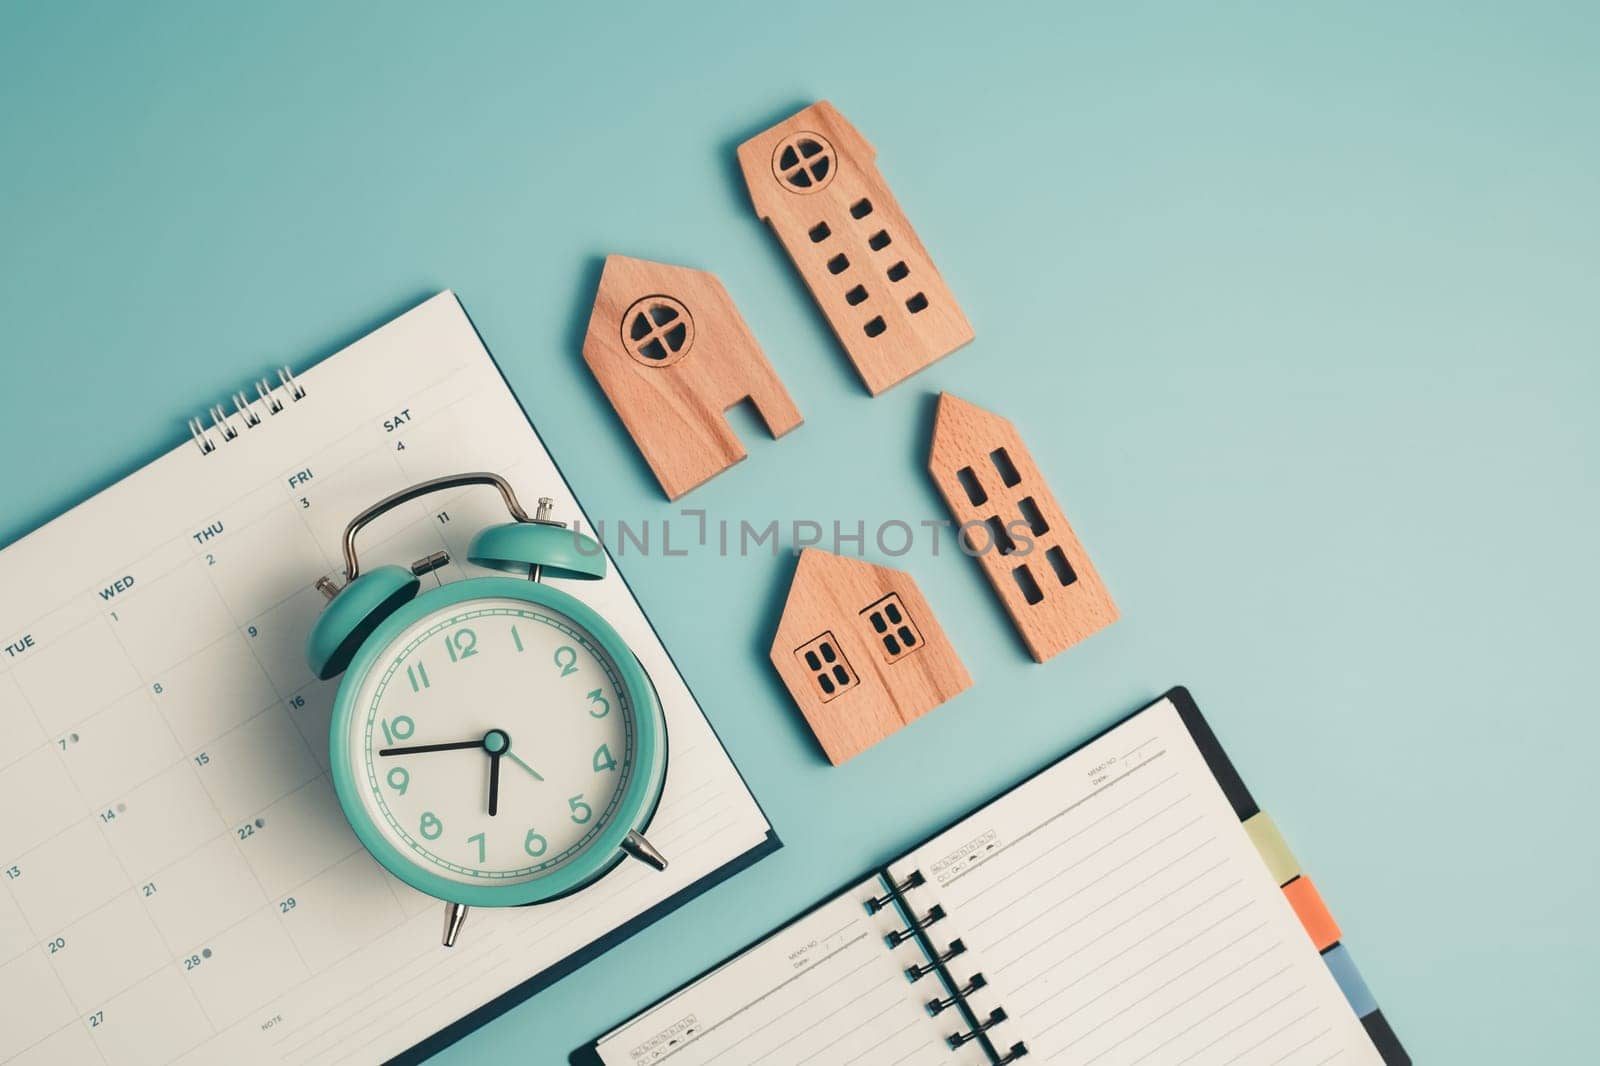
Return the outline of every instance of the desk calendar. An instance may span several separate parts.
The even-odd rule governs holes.
[[[551,496],[564,516],[583,514],[452,294],[442,293],[299,377],[285,373],[192,425],[194,439],[0,553],[0,938],[0,1063],[374,1062],[439,1044],[468,1017],[492,1014],[777,844],[765,819],[614,565],[604,579],[572,590],[616,625],[657,686],[673,739],[667,785],[651,836],[673,860],[662,874],[628,863],[586,892],[538,908],[475,911],[473,935],[448,952],[439,946],[439,905],[386,874],[363,850],[340,813],[329,778],[328,724],[335,683],[314,680],[302,649],[323,598],[312,582],[338,571],[343,525],[363,506],[410,483],[461,470],[496,468],[526,497]],[[465,541],[496,518],[497,498],[466,491],[415,502],[373,525],[366,552],[402,564],[444,549],[453,561],[430,582],[471,576]]]

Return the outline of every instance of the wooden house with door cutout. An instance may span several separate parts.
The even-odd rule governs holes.
[[[747,451],[724,417],[730,407],[749,399],[774,438],[799,426],[802,417],[721,282],[712,273],[613,254],[605,262],[583,346],[584,359],[639,448],[669,499],[676,499],[742,459]]]
[[[907,573],[808,547],[801,555],[770,652],[771,660],[831,762],[838,765],[968,688],[972,681],[914,581]]]

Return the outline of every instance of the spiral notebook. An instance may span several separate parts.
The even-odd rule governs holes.
[[[867,878],[572,1055],[574,1066],[987,1066],[1018,1062],[1080,1066],[1296,1066],[1409,1063],[1306,876],[1240,780],[1187,692],[1179,688]]]
[[[0,1059],[3,1063],[337,1063],[420,1057],[777,846],[776,837],[615,566],[604,580],[567,588],[608,617],[643,662],[661,696],[673,746],[665,793],[649,835],[671,862],[663,874],[629,862],[580,895],[534,909],[473,911],[455,949],[441,948],[442,906],[399,883],[367,856],[344,821],[328,777],[327,730],[336,683],[316,681],[304,662],[305,635],[322,601],[312,582],[339,569],[342,527],[362,507],[408,484],[446,473],[488,468],[506,475],[524,500],[552,496],[559,516],[583,518],[578,504],[452,293],[441,293],[304,373],[278,372],[192,422],[192,439],[0,553]],[[427,499],[379,520],[369,540],[373,559],[404,564],[444,549],[458,561],[476,530],[506,518],[495,493],[472,489]],[[454,562],[435,577],[447,581],[477,569]]]

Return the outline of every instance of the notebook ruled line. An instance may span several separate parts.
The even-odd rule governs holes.
[[[1105,843],[1087,852],[1079,859],[1051,875],[1052,880],[1085,864],[1100,854],[1125,840],[1132,834],[1185,801],[1189,797],[1187,793],[1126,829]],[[1024,871],[1103,823],[1103,819],[1086,826],[1081,830],[1048,849],[1010,873],[1008,878],[1015,879]],[[999,910],[1008,909],[1016,900],[1028,896],[1028,889],[1001,906]],[[1159,788],[1159,784],[1129,803],[1134,802]],[[1158,846],[1165,838],[1154,843],[1152,847]],[[976,923],[981,924],[987,919],[978,919]],[[981,894],[971,898],[975,899],[981,898]],[[1135,855],[1129,861],[1139,856]]]
[[[1284,1024],[1225,1062],[1220,1066],[1228,1066],[1243,1059],[1246,1055],[1260,1047],[1276,1036],[1286,1031],[1294,1025],[1315,1013],[1316,1008],[1312,1007],[1289,1022]]]
[[[1111,958],[1116,959],[1153,938],[1238,886],[1243,882],[1236,880],[1193,906],[1170,919]],[[1125,919],[1098,936],[1086,942],[1077,949],[1062,956],[1052,964],[1023,980],[1031,981],[1068,964],[1070,960],[1130,923],[1144,916],[1149,907]],[[1220,868],[1220,864],[1204,872],[1157,901],[1164,901],[1198,879]],[[1020,956],[1006,964],[1011,966],[1025,956]]]
[[[1249,908],[1253,901],[1247,901],[1243,905],[1217,919],[1192,936],[1168,949],[1146,964],[1107,988],[1097,996],[1083,1003],[1063,1017],[1063,1021],[1077,1014],[1113,991],[1192,944]],[[1227,950],[1265,928],[1265,923],[1260,923],[1231,940],[1221,945],[1186,969],[1146,993],[1146,997],[1160,991],[1203,966]],[[1066,985],[1051,997],[1055,999],[1115,959],[1113,958]]]
[[[944,887],[948,887],[982,867],[1067,815],[1149,766],[1157,759],[1165,755],[1163,751],[1154,754],[1139,765],[1108,781],[1083,797],[1007,843],[977,862],[961,870],[944,883]]]
[[[777,1045],[763,1053],[755,1060],[737,1060],[740,1066],[752,1066],[780,1050],[784,1050],[789,1042],[807,1030],[804,1023],[801,1029],[780,1040]],[[766,1030],[756,1030],[742,1038],[736,1043],[704,1060],[703,1066],[709,1066],[729,1053],[752,1037],[762,1035]],[[846,999],[847,1003],[853,1000],[860,1003],[863,995],[870,995],[889,985],[892,979],[887,979],[860,993]],[[870,959],[834,982],[834,987],[845,986],[847,979],[862,969],[877,962],[877,959]],[[831,1017],[841,1008],[842,1004],[818,1013],[823,1017]]]
[[[661,1062],[702,1040],[711,1033],[726,1026],[733,1021],[794,984],[820,971],[824,963],[846,951],[869,936],[868,932],[863,931],[844,945],[825,955],[812,966],[781,983],[772,987],[728,1015],[699,1032],[690,1040],[679,1045],[660,1058]],[[745,1040],[760,1034],[760,1030],[755,1030],[734,1044],[706,1060],[707,1066]],[[846,979],[877,960],[870,958],[846,974]]]
[[[1173,1065],[1180,1066],[1191,1061],[1247,1026],[1263,1017],[1295,996],[1301,989],[1297,987],[1266,1006],[1218,1035],[1209,1042],[1196,1049],[1183,1059]]]
[[[1310,1039],[1295,1047],[1274,1061],[1270,1066],[1277,1066],[1323,1038],[1331,1033],[1331,1028],[1325,1028]]]
[[[1202,819],[1196,816],[1133,854],[1098,877],[1086,883],[1071,895],[1063,898],[1061,902],[1071,899],[1122,870],[1198,823]],[[973,920],[973,928],[981,928],[994,918],[1009,912],[1013,906],[1030,895],[1032,890],[1025,889],[981,918]],[[1059,871],[1054,877],[1058,877],[1080,866],[1095,854],[1126,838],[1125,833],[1095,852]],[[974,896],[974,900],[982,897]]]
[[[1157,1051],[1211,1019],[1288,972],[1289,966],[1285,965],[1244,990],[1157,1046],[1131,1062],[1129,1066],[1145,1060]],[[1156,1017],[1153,1021],[1164,1019],[1229,978],[1243,971],[1272,952],[1278,946],[1274,944],[1264,951],[1217,978],[1188,997],[1174,1004]],[[1301,989],[1297,989],[1286,998],[1290,998]],[[1125,1041],[1111,1047],[1121,1046]]]
[[[850,1066],[855,1063],[861,1062],[874,1054],[880,1048],[919,1023],[921,1019],[914,1018],[901,1027],[885,1035],[878,1042],[846,1061],[842,1066]],[[919,1048],[912,1053],[919,1052],[923,1049]],[[903,1057],[898,1061],[905,1061]]]
[[[815,1060],[821,1055],[862,1030],[897,1007],[902,1006],[903,1002],[899,995],[895,995],[886,1006],[862,1021],[799,1062],[795,1066],[802,1066]],[[882,1041],[873,1047],[881,1046]],[[897,1030],[892,1036],[903,1030]],[[762,1058],[770,1057],[770,1053]],[[758,1064],[762,1060],[756,1060]]]

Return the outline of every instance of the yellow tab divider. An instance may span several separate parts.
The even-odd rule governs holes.
[[[1282,886],[1301,874],[1300,865],[1269,815],[1263,811],[1259,811],[1244,822],[1243,826],[1278,885]]]

